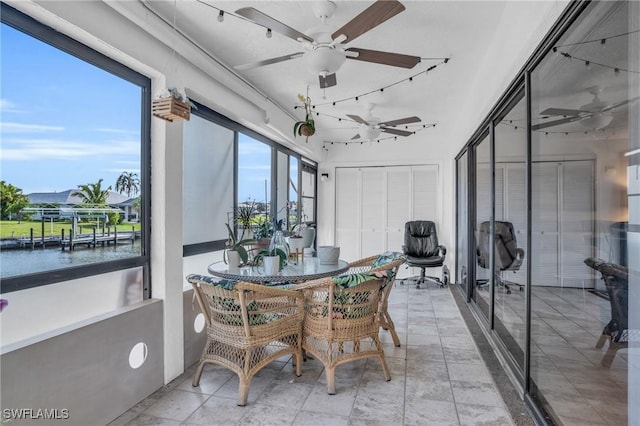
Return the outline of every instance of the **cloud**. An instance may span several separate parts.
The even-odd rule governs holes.
[[[269,162],[270,160],[271,148],[267,145],[260,142],[253,143],[238,143],[238,151],[239,155],[256,155],[258,154],[268,156]]]
[[[52,139],[13,139],[7,140],[6,137],[3,141],[3,148],[0,152],[0,158],[3,160],[38,160],[42,159],[61,160],[71,160],[88,157],[111,155],[139,155],[140,151],[140,143],[138,140],[130,141],[123,140],[117,141],[106,141],[98,143],[68,141]]]
[[[41,132],[62,131],[66,128],[59,126],[53,126],[33,124],[28,124],[9,122],[0,122],[0,131],[4,133],[37,133]]]
[[[99,132],[110,133],[122,134],[129,135],[139,135],[139,130],[128,130],[124,129],[104,128],[96,128],[98,129],[94,129]]]
[[[13,102],[9,101],[10,100],[0,98],[0,110],[4,113],[21,113],[26,112],[26,111],[18,109]]]

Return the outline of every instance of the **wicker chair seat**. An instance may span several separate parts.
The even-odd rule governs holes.
[[[212,277],[193,274],[186,278],[193,286],[196,298],[207,322],[207,340],[193,382],[194,387],[198,387],[204,366],[208,363],[217,364],[228,368],[238,375],[240,384],[238,405],[246,405],[250,383],[253,376],[272,361],[289,354],[295,357],[296,375],[301,376],[302,350],[301,345],[302,337],[303,301],[302,294],[296,291],[244,282],[217,284]]]
[[[335,368],[340,364],[370,357],[379,359],[387,382],[391,377],[384,356],[384,350],[378,337],[380,300],[384,289],[390,282],[393,273],[389,270],[355,274],[350,274],[342,276],[317,280],[300,285],[296,288],[303,292],[305,311],[302,348],[324,364],[328,393],[335,394]]]
[[[389,284],[384,289],[381,299],[381,305],[379,309],[379,323],[381,328],[389,331],[395,346],[400,348],[401,344],[396,331],[394,323],[388,311],[388,300],[392,289],[394,285],[397,272],[400,266],[406,262],[405,256],[399,252],[386,252],[379,255],[370,256],[350,263],[348,273],[359,273],[373,271],[382,271],[391,268],[393,276]]]

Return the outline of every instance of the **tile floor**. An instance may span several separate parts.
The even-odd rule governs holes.
[[[608,348],[608,342],[601,348],[594,347],[604,327],[611,317],[610,301],[581,288],[534,287],[532,306],[532,378],[546,398],[551,408],[564,425],[605,425],[614,426],[627,424],[628,372],[630,365],[629,350],[619,349],[611,366],[602,366],[601,362]],[[508,295],[501,291],[496,300],[496,314],[522,350],[524,342],[524,292],[513,291]],[[479,295],[486,299],[489,291],[480,291]]]
[[[402,343],[400,348],[394,347],[388,332],[380,331],[392,377],[391,381],[385,382],[379,362],[373,359],[341,365],[336,370],[336,395],[327,395],[323,366],[316,360],[305,361],[302,377],[296,378],[289,358],[277,361],[261,371],[252,381],[247,406],[237,407],[238,378],[223,367],[206,366],[199,387],[191,387],[195,365],[112,422],[109,426],[126,425],[428,425],[514,425],[513,421],[472,339],[449,288],[442,289],[432,284],[417,290],[414,285],[397,283],[391,294],[389,309]]]

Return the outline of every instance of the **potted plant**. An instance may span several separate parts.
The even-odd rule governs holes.
[[[299,100],[303,103],[305,111],[305,117],[304,121],[299,121],[294,124],[294,136],[305,136],[305,142],[308,142],[309,137],[315,134],[315,123],[312,118],[311,107],[311,101],[309,97],[299,94],[298,96]]]
[[[237,207],[235,213],[235,222],[242,230],[240,235],[240,239],[243,239],[245,235],[245,232],[249,232],[248,236],[251,238],[251,233],[255,214],[257,211],[255,200],[254,202],[249,199],[244,204]]]
[[[265,269],[265,274],[270,275],[275,275],[284,267],[287,255],[283,249],[274,247],[274,248],[267,249],[259,251],[255,256],[253,260],[254,264],[259,265],[263,265]]]
[[[248,263],[249,257],[248,250],[243,246],[256,243],[256,241],[252,239],[247,239],[237,240],[233,231],[230,225],[226,223],[228,231],[227,249],[223,252],[223,261],[231,268],[236,268],[243,264]]]
[[[152,101],[152,111],[153,115],[171,122],[180,119],[189,120],[191,108],[198,109],[188,98],[185,92],[173,87],[165,90],[158,94]]]
[[[298,251],[302,252],[304,248],[304,240],[300,232],[304,225],[302,224],[295,224],[290,231],[291,233],[289,237],[289,243],[290,253],[297,253]]]

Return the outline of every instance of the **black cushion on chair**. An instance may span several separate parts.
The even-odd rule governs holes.
[[[435,267],[442,266],[444,261],[444,256],[433,256],[425,258],[421,258],[407,255],[407,262],[410,266],[425,267]]]
[[[410,221],[405,224],[405,230],[403,251],[407,258],[407,263],[409,266],[422,267],[436,267],[443,266],[446,253],[446,249],[438,243],[438,238],[434,221]]]

